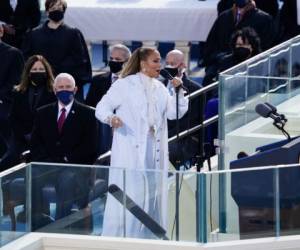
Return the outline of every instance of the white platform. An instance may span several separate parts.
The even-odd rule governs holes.
[[[141,240],[103,237],[72,235],[50,234],[37,233],[31,233],[1,248],[3,250],[97,250],[166,250],[203,250],[207,249],[222,250],[266,250],[264,249],[273,250],[299,250],[300,240],[300,236],[287,236],[279,238],[268,238],[249,240],[224,242],[203,244],[195,243],[148,240]]]
[[[86,40],[91,41],[113,40],[130,41],[134,40],[141,41],[205,41],[210,30],[217,16],[217,4],[218,0],[208,0],[204,1],[192,0],[72,0],[68,2],[68,6],[65,17],[65,22],[70,25],[79,28],[83,33]]]

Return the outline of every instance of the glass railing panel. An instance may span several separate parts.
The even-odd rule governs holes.
[[[253,62],[252,63],[247,65],[248,66],[247,71],[247,75],[252,76],[268,76],[269,74],[269,58],[262,58],[264,59]]]
[[[299,42],[291,45],[291,58],[292,72],[292,76],[296,76],[300,74],[299,73],[298,67],[300,63],[300,42]]]
[[[270,60],[269,67],[269,72],[268,76],[273,77],[288,77],[291,75],[291,71],[290,63],[291,65],[290,58],[291,51],[290,47],[288,47],[272,53],[271,53],[269,57],[269,62]]]
[[[4,245],[22,236],[31,230],[30,215],[30,203],[31,199],[30,192],[30,167],[27,169],[25,164],[22,164],[11,169],[3,172],[0,175],[0,233],[0,248]]]
[[[297,78],[262,77],[242,76],[240,75],[230,76],[224,75],[220,77],[221,81],[220,92],[219,134],[220,138],[223,142],[224,147],[221,149],[223,154],[221,158],[220,166],[225,169],[228,169],[228,162],[237,158],[238,153],[242,151],[248,154],[254,153],[256,148],[269,143],[284,139],[284,137],[280,131],[272,125],[273,119],[264,119],[257,114],[255,110],[257,104],[267,102],[277,107],[278,112],[282,113],[287,117],[288,121],[285,128],[292,136],[298,135],[300,131],[297,128],[297,123],[300,112],[297,104],[299,101],[299,89],[291,86],[297,82]]]
[[[31,207],[32,227],[32,231],[52,233],[60,233],[98,235],[102,235],[103,220],[103,216],[107,194],[107,189],[108,167],[103,167],[74,165],[38,163],[32,163],[31,167],[32,177],[32,202]],[[123,173],[123,169],[119,169],[117,174],[121,177]]]
[[[225,71],[223,73],[227,75],[234,75],[238,73],[239,72],[245,71],[249,65],[257,64],[258,63],[262,60],[268,59],[270,55],[278,55],[273,59],[275,59],[269,66],[268,76],[277,76],[279,75],[274,73],[278,72],[275,66],[277,61],[281,58],[285,65],[286,63],[288,72],[291,72],[291,67],[296,60],[297,62],[296,56],[297,58],[297,51],[295,51],[291,50],[291,46],[297,47],[297,45],[300,41],[300,37],[297,37],[283,43],[249,59],[248,60]],[[259,76],[264,76],[264,74],[259,74],[261,75],[256,75]],[[265,71],[261,69],[262,72],[265,73]],[[280,63],[278,61],[278,67]],[[291,53],[288,52],[290,49]],[[253,75],[252,72],[251,75]]]
[[[174,195],[173,196],[172,203],[170,203],[168,207],[173,208],[173,212],[177,211],[178,219],[176,220],[175,213],[174,212],[174,216],[169,216],[169,231],[170,239],[175,240],[194,242],[202,241],[198,233],[201,229],[199,222],[204,222],[200,220],[200,213],[196,213],[202,208],[199,206],[200,202],[200,195],[198,196],[196,195],[197,191],[197,181],[200,181],[200,179],[197,180],[198,174],[193,170],[190,171],[187,171],[173,174],[169,182],[171,185],[171,191]],[[176,221],[177,221],[179,226],[176,228]],[[177,201],[179,203],[176,210]],[[176,232],[178,237],[176,239]],[[178,234],[176,229],[179,230]]]
[[[31,230],[43,232],[99,235],[148,239],[158,239],[197,242],[210,242],[268,237],[278,237],[286,235],[300,234],[300,224],[298,219],[300,215],[300,186],[299,182],[300,174],[300,165],[285,166],[253,167],[262,162],[259,153],[254,156],[245,157],[235,161],[230,161],[230,170],[198,173],[194,170],[184,171],[161,171],[137,169],[109,168],[97,166],[77,166],[35,163],[25,169],[1,176],[2,211],[1,218],[1,244],[3,245]],[[63,175],[63,181],[61,174],[66,172],[74,174],[79,172],[82,183],[77,182],[73,191],[71,199],[58,200],[66,195],[67,188],[58,195],[56,186],[61,183],[68,184],[70,175]],[[298,148],[292,148],[288,155],[282,151],[267,155],[267,158],[285,158],[289,161],[295,161],[298,156]],[[58,215],[62,206],[66,207],[71,203],[70,210],[61,216]],[[11,217],[12,210],[15,218],[15,229]],[[36,196],[40,188],[41,200]],[[33,189],[31,204],[29,192]],[[42,205],[38,210],[35,203]],[[39,181],[42,181],[43,187],[39,187]],[[32,170],[32,176],[28,175]],[[30,178],[32,182],[32,188],[30,184]],[[85,186],[89,187],[87,191]]]
[[[183,180],[182,174],[171,171],[164,171],[140,169],[126,169],[125,174],[125,182],[121,183],[115,179],[108,185],[116,190],[125,183],[124,188],[120,192],[124,191],[126,201],[123,202],[126,204],[125,218],[124,225],[125,237],[148,239],[181,240],[184,235],[184,231],[179,229],[181,220],[174,219],[177,209],[176,205],[180,205],[180,200],[175,198],[180,184]],[[108,212],[108,216],[115,216],[111,209]],[[124,196],[119,198],[124,199]]]
[[[196,190],[195,173],[190,171],[184,172],[121,168],[94,166],[76,166],[61,164],[54,164],[32,163],[32,186],[33,192],[32,197],[34,201],[32,205],[32,230],[42,232],[97,235],[117,237],[128,237],[132,238],[197,241],[196,228],[196,209],[195,196]],[[68,187],[69,177],[70,172],[71,176],[79,173],[79,180],[71,191]],[[62,194],[56,191],[63,182],[65,189],[60,188]],[[101,180],[105,181],[104,185],[96,186]],[[67,192],[72,192],[67,199]]]
[[[299,165],[266,167],[245,168],[250,165],[250,161],[246,159],[231,163],[231,170],[226,171],[205,173],[205,193],[206,229],[206,242],[214,242],[221,241],[250,239],[266,237],[277,237],[289,235],[296,235],[300,233],[300,224],[298,219],[300,215],[300,187],[299,183],[300,171]],[[216,188],[213,183],[220,183]]]

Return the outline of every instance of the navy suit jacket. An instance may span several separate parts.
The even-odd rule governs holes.
[[[111,72],[107,72],[93,76],[92,81],[86,100],[86,104],[90,106],[96,107],[97,104],[106,93],[110,87],[112,83],[112,81],[111,76],[112,76]]]
[[[97,155],[97,145],[98,141],[97,130],[97,125],[95,115],[93,109],[76,101],[75,100],[65,121],[61,134],[59,134],[57,126],[58,103],[56,102],[40,108],[37,112],[31,139],[31,146],[32,160],[37,161],[82,164],[92,164],[95,162]]]

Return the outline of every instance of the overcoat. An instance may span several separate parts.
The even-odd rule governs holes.
[[[176,119],[176,97],[170,95],[166,87],[156,79],[152,79],[155,116],[156,124],[154,132],[153,154],[155,164],[149,168],[149,164],[147,164],[147,146],[149,133],[149,129],[147,113],[147,100],[145,91],[142,81],[142,73],[138,73],[118,80],[115,82],[97,105],[96,110],[96,117],[101,121],[105,123],[109,123],[109,118],[115,113],[123,122],[123,126],[113,131],[113,138],[111,160],[111,166],[109,174],[109,184],[115,184],[125,191],[127,195],[164,228],[166,228],[167,202],[167,173],[169,161],[168,156],[168,136],[167,119]],[[103,235],[114,236],[143,237],[149,237],[151,233],[138,221],[128,211],[124,213],[125,209],[118,203],[114,197],[108,195],[103,224]],[[179,117],[182,117],[188,108],[188,100],[185,98],[182,89],[179,92]]]

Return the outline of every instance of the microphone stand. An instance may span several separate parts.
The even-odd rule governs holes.
[[[285,137],[289,140],[291,140],[291,138],[289,134],[284,128],[285,124],[287,120],[288,119],[283,118],[285,119],[283,119],[279,122],[275,120],[274,119],[273,125],[282,132],[284,136],[287,136]]]
[[[203,125],[205,108],[206,100],[206,95],[202,95],[204,96],[200,96],[200,120],[201,128],[199,132],[199,155],[197,161],[197,167],[196,190],[196,236],[197,242],[206,242],[207,235],[205,234],[206,230],[205,231],[207,221],[206,218],[206,209],[204,205],[204,203],[206,199],[206,179],[201,177],[200,172],[203,165],[205,159],[204,150],[204,138],[205,134]],[[202,192],[202,196],[201,195]]]
[[[180,134],[179,127],[179,87],[177,87],[176,89],[175,87],[176,97],[176,130],[177,146],[176,146],[178,154],[177,153],[176,166],[175,165],[176,173],[176,181],[175,185],[176,189],[175,203],[175,215],[176,233],[176,241],[179,241],[179,198],[180,194],[179,181],[179,175],[178,171],[180,170],[181,154],[178,146],[179,144],[179,132]]]

